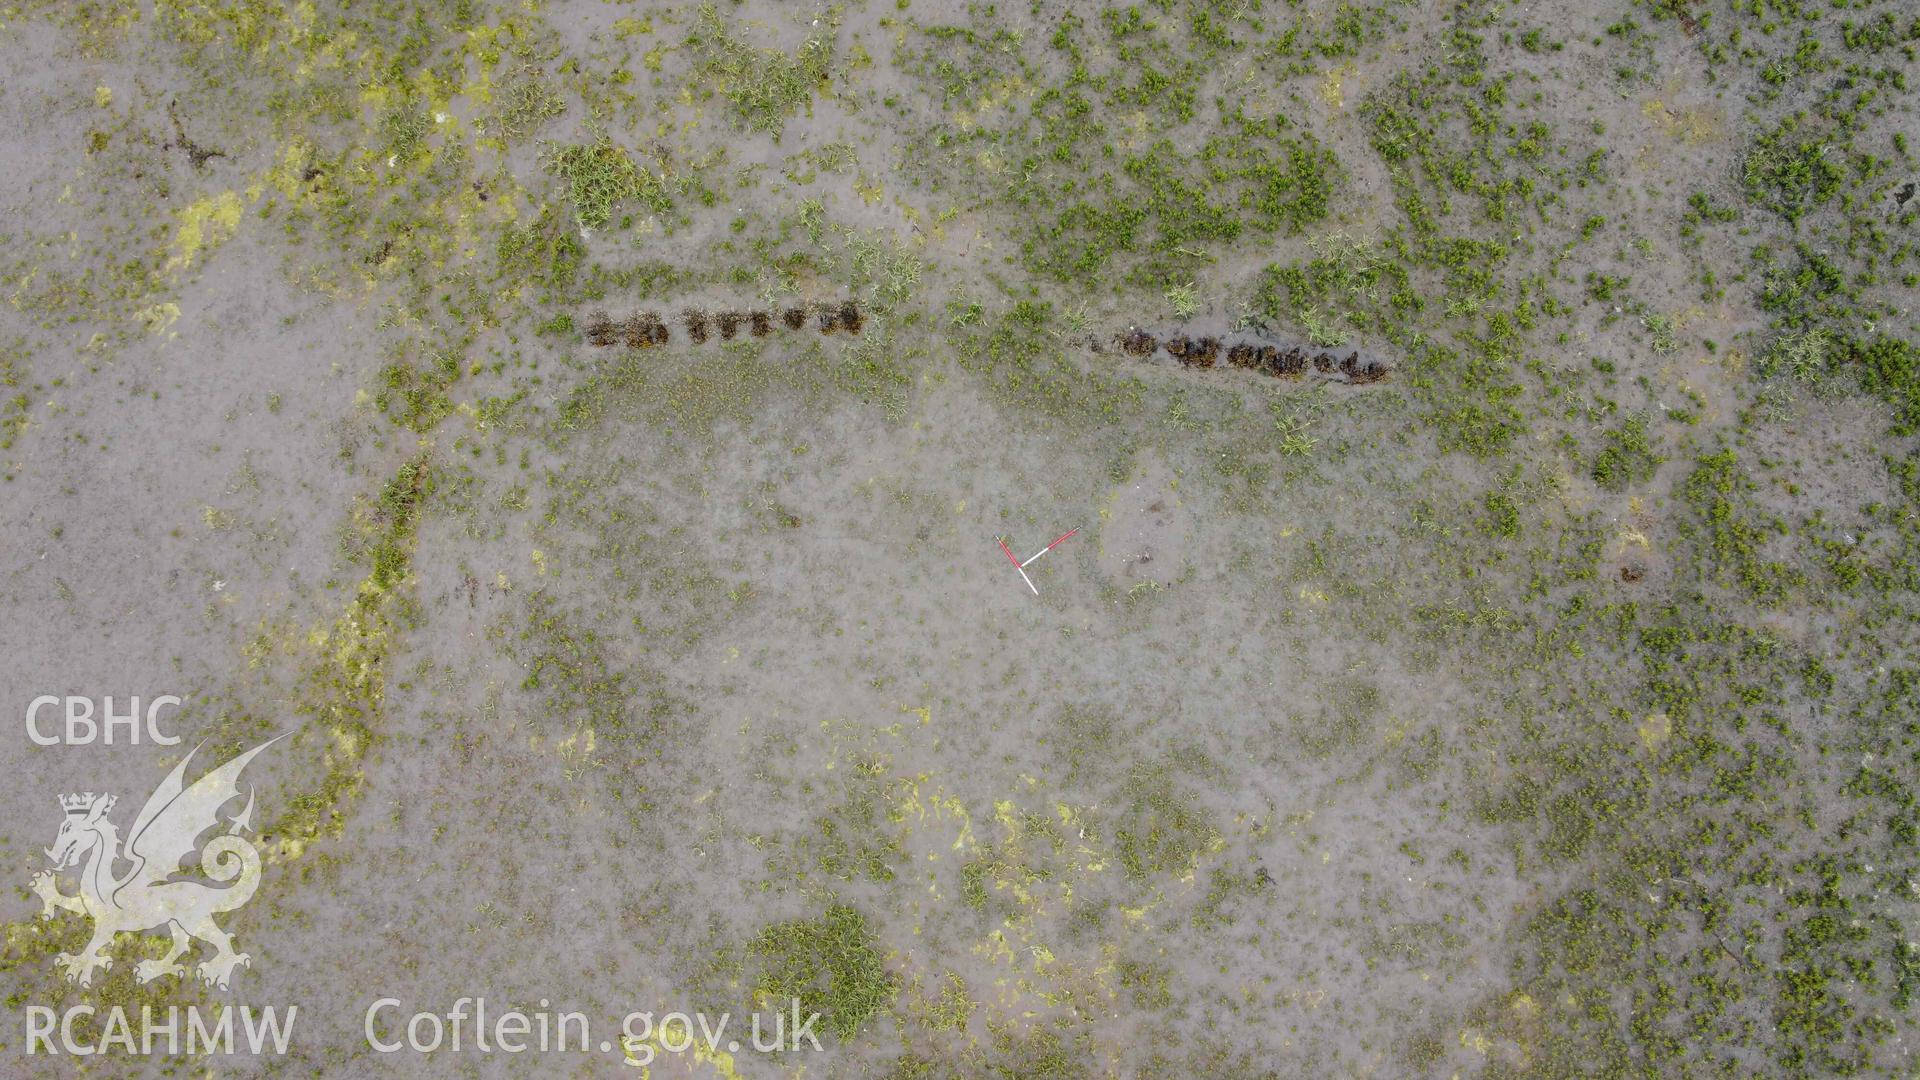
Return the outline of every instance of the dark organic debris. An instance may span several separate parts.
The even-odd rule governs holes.
[[[1158,341],[1154,336],[1142,330],[1134,329],[1120,340],[1120,348],[1129,355],[1137,357],[1145,357],[1151,355],[1158,347]]]
[[[1147,359],[1162,347],[1185,368],[1214,369],[1223,355],[1229,367],[1294,380],[1306,374],[1309,364],[1321,375],[1339,374],[1347,385],[1358,386],[1386,380],[1391,371],[1379,360],[1364,360],[1356,349],[1343,357],[1333,353],[1241,341],[1229,344],[1216,337],[1177,335],[1163,342],[1137,326],[1110,341],[1125,355]],[[706,344],[717,330],[720,341],[731,341],[744,329],[758,339],[772,333],[776,316],[789,330],[805,330],[811,314],[816,329],[823,334],[861,334],[866,319],[857,302],[850,300],[781,310],[728,310],[715,314],[696,308],[685,308],[680,317],[693,344]],[[602,310],[586,316],[583,328],[587,343],[601,347],[623,344],[636,349],[666,344],[671,338],[667,327],[653,311],[643,312],[616,323]],[[1104,353],[1099,340],[1089,335],[1085,343]]]
[[[1297,378],[1304,374],[1307,364],[1307,358],[1301,348],[1295,347],[1282,354],[1278,355],[1273,373],[1282,377]]]
[[[709,343],[716,331],[721,341],[731,341],[744,329],[756,338],[765,338],[775,329],[776,316],[789,329],[800,330],[807,326],[810,310],[800,306],[777,312],[767,310],[730,310],[714,313],[689,306],[679,316],[693,345]],[[622,346],[645,348],[668,343],[672,334],[657,312],[645,311],[617,321],[602,311],[595,311],[585,317],[583,329],[586,342],[597,347]],[[823,333],[861,333],[865,325],[865,315],[855,301],[847,300],[818,306],[818,329]]]
[[[631,348],[644,348],[666,344],[670,337],[667,328],[656,313],[649,311],[629,317],[620,324],[622,343]]]
[[[177,146],[187,153],[191,165],[197,170],[204,170],[207,161],[213,158],[226,158],[226,154],[220,150],[203,147],[189,139],[185,133],[183,123],[178,113],[177,100],[169,102],[168,113],[175,131],[175,140],[171,145]]]
[[[1168,353],[1184,367],[1203,369],[1214,367],[1223,351],[1228,366],[1282,378],[1299,378],[1306,373],[1310,364],[1318,373],[1331,375],[1338,371],[1349,385],[1364,385],[1385,379],[1390,372],[1385,364],[1376,360],[1363,360],[1358,350],[1342,358],[1330,352],[1316,352],[1296,346],[1283,349],[1274,345],[1240,342],[1229,345],[1210,335],[1194,338],[1179,334],[1162,343],[1146,331],[1136,327],[1112,340],[1123,354],[1138,358],[1150,357],[1163,345]]]

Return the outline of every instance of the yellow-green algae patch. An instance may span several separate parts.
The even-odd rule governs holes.
[[[177,225],[165,267],[170,273],[188,269],[202,253],[217,247],[232,237],[237,230],[244,205],[239,193],[228,191],[202,198],[176,213]]]

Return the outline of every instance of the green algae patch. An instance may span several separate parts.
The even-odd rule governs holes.
[[[349,808],[366,784],[362,761],[378,735],[387,682],[387,665],[396,635],[408,625],[411,611],[411,565],[419,513],[432,492],[433,474],[428,460],[422,455],[404,464],[373,499],[361,499],[348,534],[347,548],[370,568],[343,612],[329,625],[309,632],[304,641],[314,658],[300,678],[299,713],[326,737],[324,776],[312,789],[289,796],[283,815],[269,822],[264,832],[273,842],[271,857],[275,862],[297,859],[312,841],[341,835]]]
[[[176,213],[177,223],[165,268],[169,273],[189,269],[202,254],[220,246],[235,234],[244,206],[239,193],[229,191],[203,198]]]

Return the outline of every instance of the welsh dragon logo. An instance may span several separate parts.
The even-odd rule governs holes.
[[[93,936],[81,954],[60,953],[54,960],[69,981],[88,987],[96,971],[110,969],[114,959],[105,952],[117,934],[168,929],[173,945],[165,957],[140,961],[135,969],[139,983],[186,973],[179,961],[197,938],[212,947],[215,954],[195,967],[204,983],[226,990],[235,967],[250,966],[250,955],[234,951],[231,937],[216,924],[214,915],[241,907],[253,896],[261,876],[259,850],[239,833],[250,828],[255,796],[250,786],[242,812],[226,819],[227,831],[200,845],[199,837],[222,824],[220,810],[241,794],[237,780],[247,764],[281,736],[248,750],[185,787],[182,780],[194,753],[189,753],[158,786],[135,818],[123,850],[120,833],[108,816],[117,801],[111,794],[72,794],[59,797],[65,816],[48,856],[55,868],[35,874],[29,885],[44,902],[41,918],[52,919],[60,909],[92,918]],[[55,875],[84,861],[77,895],[62,894]],[[198,851],[200,872],[225,888],[179,878],[187,857]]]

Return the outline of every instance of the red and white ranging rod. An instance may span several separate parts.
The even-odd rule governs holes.
[[[998,541],[1003,552],[1036,597],[1039,595],[1037,588],[1025,572],[1026,567],[1080,531],[1080,527],[1076,527],[1058,537],[1041,550],[1023,562],[1016,558],[1004,539]]]

